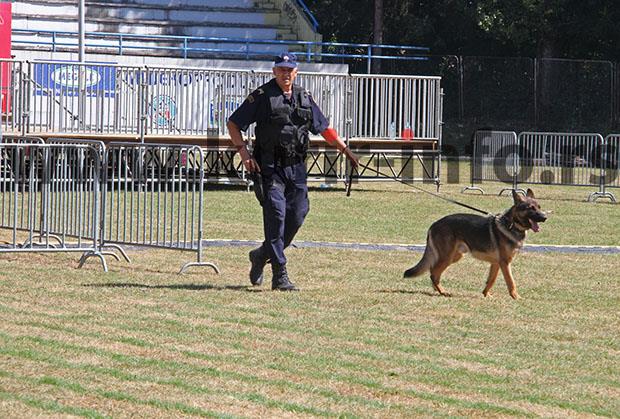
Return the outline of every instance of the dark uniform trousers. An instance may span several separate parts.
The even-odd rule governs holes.
[[[280,265],[286,264],[286,258],[283,250],[290,245],[303,222],[309,210],[306,166],[304,161],[289,165],[267,165],[262,168],[263,185],[265,197],[263,205],[263,216],[265,240],[262,247],[273,263]]]

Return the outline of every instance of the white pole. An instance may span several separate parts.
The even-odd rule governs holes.
[[[78,18],[79,34],[79,62],[82,63],[84,62],[85,40],[85,11],[84,0],[79,0],[78,14],[79,14]]]
[[[85,66],[79,65],[79,79],[78,102],[78,124],[81,129],[84,125],[84,119],[86,115],[85,90],[86,90],[85,75]],[[82,65],[85,61],[85,11],[84,0],[79,0],[78,15],[78,28],[79,34],[78,57],[78,61]]]

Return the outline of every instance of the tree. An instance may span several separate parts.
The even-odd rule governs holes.
[[[373,33],[373,44],[383,44],[383,21],[384,17],[383,0],[374,0],[374,10]],[[381,60],[374,60],[372,64],[372,69],[373,73],[381,73]],[[381,55],[381,48],[374,50],[374,55]]]
[[[481,55],[580,58],[620,60],[620,33],[619,28],[620,10],[615,0],[404,0],[383,0],[383,42],[391,44],[429,46],[433,54]],[[326,41],[373,43],[373,15],[368,13],[375,5],[371,0],[304,0],[319,21],[322,34]]]

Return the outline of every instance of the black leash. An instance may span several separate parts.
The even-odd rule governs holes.
[[[357,171],[355,167],[352,164],[351,167],[349,175],[349,181],[347,185],[346,192],[346,196],[349,197],[351,193],[351,191],[353,175],[354,170]],[[358,175],[359,177],[359,172]]]
[[[489,215],[494,215],[488,212],[463,203],[450,198],[445,197],[427,190],[414,185],[397,178],[386,175],[382,173],[377,170],[366,165],[359,164],[359,166],[365,169],[375,173],[381,176],[398,182],[435,197],[454,204],[464,207],[482,214]],[[356,171],[359,178],[359,172],[352,165],[347,186],[346,197],[350,196],[353,176],[353,172]]]

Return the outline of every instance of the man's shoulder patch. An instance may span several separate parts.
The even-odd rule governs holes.
[[[265,93],[263,89],[262,88],[258,88],[258,89],[248,95],[246,99],[249,103],[254,103],[257,98],[257,96],[263,95]]]

